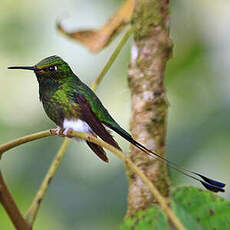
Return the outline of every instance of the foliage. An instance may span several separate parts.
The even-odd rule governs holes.
[[[223,199],[219,197],[208,191],[204,191],[200,189],[193,187],[179,187],[172,192],[171,199],[171,205],[173,210],[179,218],[186,228],[188,230],[200,230],[215,229],[228,230],[230,227],[230,202]],[[156,204],[154,206],[145,210],[139,211],[134,217],[126,219],[120,229],[123,230],[130,230],[128,229],[137,230],[165,230],[170,229],[170,224],[167,219],[165,214]]]

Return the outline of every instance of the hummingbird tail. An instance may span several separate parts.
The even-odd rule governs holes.
[[[93,152],[102,160],[107,163],[109,162],[109,159],[107,157],[105,152],[103,148],[98,145],[91,142],[86,141],[86,142]]]
[[[132,139],[132,143],[131,141],[129,141],[133,144],[138,148],[149,155],[158,159],[158,160],[166,162],[167,166],[183,174],[184,175],[189,177],[200,182],[205,188],[213,192],[225,192],[225,190],[223,189],[225,186],[225,184],[221,182],[214,180],[195,172],[181,167],[175,163],[170,161],[165,158],[164,158],[157,153],[148,149],[144,146]],[[200,179],[194,176],[197,176],[201,178],[202,179]]]
[[[214,180],[204,176],[203,175],[187,169],[181,167],[175,163],[166,159],[159,154],[146,148],[146,147],[141,144],[133,139],[132,136],[125,131],[123,133],[123,130],[119,129],[108,124],[106,124],[107,126],[116,132],[132,144],[150,156],[155,158],[161,161],[161,162],[165,162],[167,165],[169,167],[183,174],[184,175],[189,177],[195,180],[200,182],[205,188],[213,192],[225,192],[224,188],[225,186],[225,184],[221,182]]]

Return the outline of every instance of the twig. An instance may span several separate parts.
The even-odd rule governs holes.
[[[162,209],[168,216],[171,221],[175,226],[178,230],[185,230],[185,228],[172,210],[168,205],[167,200],[164,198],[153,184],[137,166],[119,150],[107,143],[91,135],[84,133],[77,132],[73,131],[69,131],[67,136],[78,137],[87,140],[107,149],[108,150],[114,154],[121,160],[134,172],[140,177],[142,181],[149,189]]]
[[[60,148],[57,154],[53,160],[49,169],[47,172],[45,177],[30,207],[26,213],[25,216],[26,219],[32,226],[33,224],[39,209],[40,205],[51,182],[54,175],[64,156],[67,148],[70,142],[66,137]]]
[[[124,36],[123,36],[115,50],[113,52],[106,64],[98,76],[92,84],[91,87],[91,88],[94,92],[102,80],[105,75],[108,71],[112,65],[114,61],[120,52],[122,48],[127,41],[128,39],[132,33],[133,32],[133,28],[131,27],[129,27]]]
[[[18,138],[14,140],[4,144],[0,145],[0,160],[1,158],[3,153],[15,147],[28,142],[39,139],[53,135],[55,135],[53,131],[54,130],[48,130],[39,132],[33,134]]]
[[[174,225],[180,230],[185,229],[179,220],[175,215],[168,205],[166,199],[163,197],[152,183],[142,172],[135,164],[123,155],[123,153],[107,143],[89,134],[72,131],[68,131],[68,136],[77,137],[84,139],[99,145],[105,148],[115,154],[119,158],[126,164],[128,165],[130,169],[134,171],[142,180],[148,187],[158,202],[160,206],[166,213]],[[49,180],[50,176],[53,177],[53,175],[61,160],[60,158],[57,163],[58,155],[63,157],[63,156],[68,144],[68,140],[65,140],[60,149],[58,153],[50,167],[51,171],[49,169],[49,176],[48,176],[46,176],[39,190],[40,191],[41,187],[43,192],[42,197],[43,198],[49,184]],[[25,140],[24,143],[38,139],[44,137],[57,135],[55,130],[53,128],[52,130],[44,131],[20,138],[20,139]],[[11,146],[4,149],[10,150],[9,149],[21,144],[21,142],[17,142],[16,140],[7,143]],[[38,194],[41,194],[38,192],[35,199],[34,198],[33,204],[35,200],[39,201]],[[29,138],[27,137],[33,136],[33,138]],[[14,142],[14,145],[10,144]],[[56,169],[53,171],[54,167]],[[33,218],[30,218],[30,222],[31,220]],[[43,133],[43,136],[40,134]],[[32,210],[31,208],[28,210]],[[0,148],[1,150],[1,145]],[[38,209],[36,212],[37,213]]]
[[[32,225],[29,224],[23,217],[15,202],[8,189],[4,181],[1,171],[0,172],[0,202],[4,208],[11,220],[11,221],[17,230],[30,230],[32,229]]]

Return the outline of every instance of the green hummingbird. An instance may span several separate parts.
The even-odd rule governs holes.
[[[65,131],[63,133],[65,136],[70,129],[80,132],[84,132],[98,136],[103,140],[118,149],[121,150],[117,142],[113,138],[109,131],[105,127],[110,128],[124,138],[129,142],[147,154],[153,156],[162,161],[165,161],[167,165],[183,174],[192,178],[202,183],[205,188],[214,192],[224,191],[225,184],[206,177],[193,171],[180,167],[176,164],[164,158],[157,153],[148,149],[138,142],[133,139],[131,135],[120,126],[111,116],[94,92],[75,75],[69,66],[64,60],[57,56],[51,56],[42,60],[37,64],[33,66],[23,66],[7,67],[10,69],[21,69],[32,70],[36,75],[39,86],[39,95],[45,111],[48,116],[57,125],[58,135],[61,129]],[[104,150],[102,147],[93,143],[86,141],[88,145],[99,158],[108,163],[108,159]]]

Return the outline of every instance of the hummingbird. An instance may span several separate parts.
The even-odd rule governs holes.
[[[93,91],[74,74],[69,65],[61,58],[55,55],[41,60],[38,64],[31,66],[18,66],[8,67],[8,69],[22,69],[34,71],[39,85],[39,97],[45,111],[48,116],[57,126],[58,135],[62,129],[64,135],[67,135],[68,130],[73,130],[78,132],[82,132],[94,135],[99,137],[106,142],[119,150],[122,150],[107,129],[108,128],[114,131],[122,137],[145,153],[160,160],[165,162],[168,166],[185,175],[199,182],[207,189],[214,192],[224,192],[225,184],[221,182],[211,179],[199,173],[181,167],[175,163],[166,159],[156,152],[148,149],[145,146],[133,139],[134,138],[115,121]],[[85,142],[98,157],[105,162],[109,161],[103,148],[97,144],[87,141]]]

